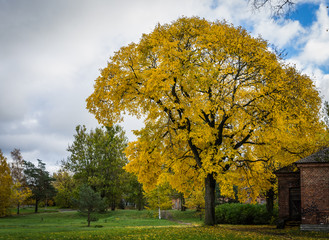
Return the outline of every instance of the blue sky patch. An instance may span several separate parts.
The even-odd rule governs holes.
[[[300,23],[303,27],[307,27],[311,26],[314,21],[316,21],[316,12],[319,8],[319,6],[318,4],[306,3],[304,4],[298,4],[295,9],[291,12],[287,14],[286,18],[288,19],[295,20],[299,21]]]
[[[218,6],[219,5],[218,0],[212,0],[210,7],[212,9],[216,9]]]

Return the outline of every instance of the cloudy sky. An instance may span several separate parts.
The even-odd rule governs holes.
[[[151,32],[157,23],[169,23],[181,16],[199,16],[210,20],[225,19],[237,26],[241,25],[255,37],[261,36],[280,49],[284,49],[287,55],[286,61],[296,65],[301,71],[311,76],[324,99],[329,100],[329,33],[328,0],[298,1],[293,12],[284,17],[272,19],[270,11],[266,8],[255,12],[245,0],[28,0],[0,0],[0,148],[8,159],[11,160],[10,153],[14,148],[20,148],[25,160],[36,162],[36,159],[42,159],[46,164],[47,169],[52,172],[59,168],[58,162],[67,157],[66,147],[72,143],[76,125],[83,124],[89,129],[97,127],[97,123],[93,116],[85,109],[85,99],[93,92],[93,83],[99,74],[99,69],[105,67],[108,59],[119,48],[132,42],[137,42],[142,34]],[[131,118],[127,118],[123,125],[130,140],[135,139],[130,130],[140,128],[142,123]]]

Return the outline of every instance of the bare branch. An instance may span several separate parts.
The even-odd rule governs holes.
[[[294,0],[249,0],[249,4],[251,4],[252,8],[256,10],[259,10],[263,8],[267,7],[270,9],[274,16],[279,16],[285,14],[293,9],[295,2]]]

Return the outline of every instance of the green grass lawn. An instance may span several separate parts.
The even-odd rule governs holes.
[[[282,230],[278,230],[273,226],[256,226],[220,225],[212,227],[207,227],[203,226],[198,215],[193,211],[179,212],[181,211],[168,211],[168,216],[172,220],[158,219],[156,213],[152,211],[120,210],[98,215],[99,220],[92,223],[91,227],[86,227],[87,223],[85,218],[75,211],[57,212],[46,212],[35,214],[23,211],[23,215],[0,218],[0,239],[128,239],[163,239],[167,240],[174,239],[201,239],[205,240],[218,239],[271,239],[275,240],[284,239],[321,239],[329,238],[329,233],[309,233],[301,232],[296,228]]]

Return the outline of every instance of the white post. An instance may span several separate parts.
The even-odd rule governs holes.
[[[159,219],[161,219],[161,215],[160,202],[159,189],[157,185],[158,202],[159,206],[158,211]]]

